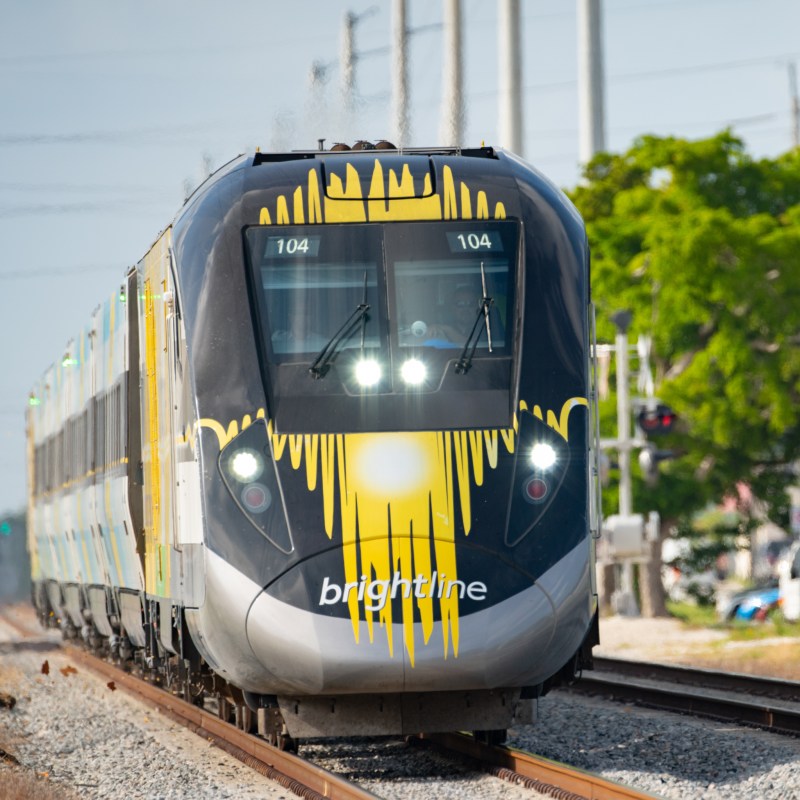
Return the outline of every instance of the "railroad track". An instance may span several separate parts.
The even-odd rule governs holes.
[[[453,733],[421,735],[419,740],[431,742],[441,753],[456,754],[478,761],[485,769],[506,780],[541,792],[562,800],[652,800],[653,796],[628,786],[568,766],[564,764],[510,747],[483,744],[470,735]]]
[[[776,733],[800,735],[800,682],[766,678],[672,665],[607,658],[594,658],[595,669],[583,674],[582,679],[566,690],[575,693],[609,696],[615,699],[659,709],[753,725]]]
[[[73,658],[88,668],[114,681],[116,686],[124,689],[179,723],[197,733],[267,777],[274,780],[301,797],[311,800],[375,800],[376,795],[294,754],[283,751],[221,719],[216,715],[183,700],[158,687],[136,677],[78,647],[68,645],[64,649]]]
[[[214,741],[220,747],[270,778],[278,781],[302,797],[346,800],[379,797],[356,785],[291,753],[285,752],[219,718],[215,715],[170,694],[163,689],[133,676],[79,648],[67,646],[66,651],[85,666],[98,672],[197,733]],[[452,758],[467,758],[484,771],[519,785],[546,793],[560,800],[651,800],[652,796],[628,787],[537,756],[510,748],[485,745],[466,734],[424,734],[408,739],[433,744],[439,752]]]
[[[130,693],[173,720],[195,732],[262,774],[304,798],[358,799],[378,797],[360,786],[291,753],[283,751],[221,719],[217,715],[178,698],[162,688],[139,678],[75,645],[41,639],[42,630],[16,614],[12,615],[0,608],[0,617],[22,637],[17,646],[38,642],[49,647],[58,646],[73,660]],[[561,800],[605,799],[645,800],[651,796],[614,782],[511,748],[487,746],[466,734],[435,734],[409,738],[424,746],[432,746],[445,757],[460,761],[468,760],[471,767]]]

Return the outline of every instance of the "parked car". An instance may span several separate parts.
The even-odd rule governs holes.
[[[781,600],[779,586],[773,582],[769,585],[739,592],[722,599],[717,603],[717,610],[721,619],[725,621],[764,621],[772,610],[779,608]]]

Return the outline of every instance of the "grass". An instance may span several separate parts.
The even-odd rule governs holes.
[[[800,623],[788,623],[779,613],[773,613],[765,622],[719,621],[714,607],[689,604],[668,602],[667,606],[670,614],[691,628],[700,629],[704,628],[727,632],[728,638],[709,644],[708,652],[695,652],[690,656],[682,657],[681,661],[693,666],[781,678],[800,681]],[[775,641],[782,638],[787,641]]]
[[[772,644],[768,646],[755,644],[735,648],[725,647],[719,643],[715,643],[708,653],[694,653],[691,658],[691,665],[695,666],[741,673],[800,681],[800,644],[796,643]]]
[[[699,628],[703,627],[708,628],[720,627],[716,612],[713,606],[688,603],[667,601],[667,609],[670,615],[680,620],[691,627]]]

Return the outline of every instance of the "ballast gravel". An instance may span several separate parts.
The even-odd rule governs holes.
[[[800,800],[800,739],[766,732],[755,728],[660,712],[629,705],[554,691],[539,701],[539,724],[509,731],[509,744],[631,786],[659,797],[684,800]]]
[[[120,691],[111,691],[105,682],[84,670],[71,671],[69,659],[45,641],[45,636],[24,645],[12,645],[0,624],[0,690],[13,694],[18,701],[14,709],[0,708],[0,748],[16,756],[24,768],[86,800],[126,797],[135,800],[211,800],[295,797],[288,790],[254,772],[229,755]],[[800,740],[744,727],[672,715],[555,691],[539,701],[538,723],[510,731],[510,744],[632,786],[662,798],[702,800],[800,800]],[[429,798],[503,798],[507,800],[537,797],[532,791],[462,768],[433,752],[379,739],[364,743],[325,742],[305,745],[302,752],[316,762],[355,781],[379,796],[399,800]],[[0,758],[0,800],[4,800],[4,772],[13,768]],[[40,671],[45,659],[49,667],[47,676]]]
[[[51,784],[73,789],[84,800],[99,798],[128,798],[132,800],[225,800],[287,799],[295,795],[247,767],[223,751],[119,690],[112,691],[105,682],[72,663],[56,649],[12,650],[0,642],[0,687],[17,698],[13,710],[0,709],[0,748],[16,757],[23,770]],[[4,800],[4,771],[13,767],[0,759],[0,800]],[[48,675],[40,672],[46,660]]]

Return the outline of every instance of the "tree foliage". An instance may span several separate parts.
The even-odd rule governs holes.
[[[655,508],[671,518],[703,506],[710,499],[735,494],[736,484],[745,483],[767,504],[771,518],[785,525],[788,505],[784,488],[793,480],[789,467],[800,458],[800,150],[772,160],[754,160],[730,131],[711,138],[693,142],[675,138],[642,137],[625,154],[600,154],[586,167],[585,182],[571,193],[586,222],[592,257],[592,292],[597,309],[598,341],[614,341],[613,312],[625,308],[634,313],[630,333],[652,335],[657,396],[677,410],[682,423],[667,443],[681,456],[663,465],[661,479],[654,489],[637,483],[637,508]]]

